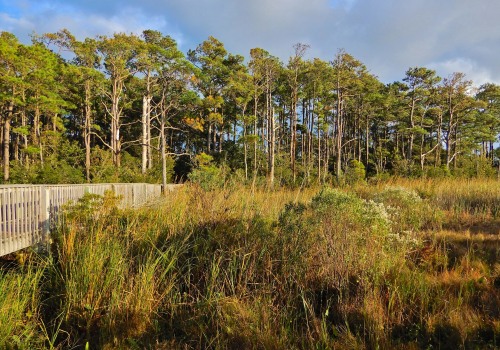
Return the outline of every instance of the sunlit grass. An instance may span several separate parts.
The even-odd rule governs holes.
[[[5,272],[0,279],[0,284],[10,297],[23,296],[10,312],[3,312],[2,321],[13,325],[1,333],[5,342],[21,332],[20,344],[27,349],[43,342],[45,347],[136,348],[241,348],[260,349],[327,348],[438,348],[444,344],[456,347],[498,347],[500,298],[499,291],[498,234],[472,231],[472,226],[457,230],[452,225],[465,215],[495,227],[497,219],[491,210],[476,204],[449,205],[448,200],[466,197],[493,203],[497,200],[495,182],[486,181],[454,183],[398,180],[390,183],[352,188],[254,189],[234,185],[208,192],[196,186],[185,186],[166,197],[138,210],[119,210],[112,196],[85,199],[69,209],[55,235],[52,255],[36,269]]]
[[[0,271],[0,348],[5,349],[27,349],[39,347],[43,344],[43,335],[39,332],[38,325],[38,309],[40,301],[40,296],[39,285],[42,279],[44,262],[40,261],[36,261],[37,267],[34,261],[24,266],[20,266],[11,268],[7,271]]]

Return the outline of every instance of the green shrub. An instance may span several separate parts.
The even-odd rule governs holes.
[[[48,184],[56,184],[83,183],[85,179],[81,168],[75,167],[63,160],[59,161],[52,161],[46,161],[43,165],[39,163],[33,164],[29,167],[22,165],[17,161],[11,162],[10,175],[10,182],[13,183]]]
[[[85,182],[84,176],[81,169],[74,168],[63,161],[59,162],[50,164],[46,163],[42,166],[38,168],[36,178],[34,183],[47,184],[76,184]]]
[[[346,183],[349,184],[354,184],[365,181],[366,176],[366,172],[364,164],[362,162],[355,160],[350,160],[344,174]]]
[[[162,183],[162,164],[160,159],[158,162],[154,163],[153,168],[148,170],[142,182],[155,183]],[[171,157],[166,157],[166,163],[167,183],[171,183],[174,179],[174,172],[175,160]]]
[[[18,184],[31,184],[36,182],[38,167],[32,166],[27,168],[18,161],[11,161],[10,174],[10,182]]]
[[[441,166],[439,167],[426,167],[424,168],[425,176],[428,178],[435,179],[439,179],[446,178],[451,176],[450,170],[445,166]]]
[[[309,206],[293,205],[288,205],[280,218],[281,235],[285,237],[292,236],[293,240],[285,243],[287,247],[286,257],[304,263],[304,267],[293,267],[298,271],[307,270],[297,274],[308,281],[304,283],[304,289],[308,285],[329,286],[344,293],[349,287],[351,278],[356,278],[362,284],[379,277],[385,267],[392,259],[387,260],[387,255],[393,248],[394,241],[391,234],[390,221],[383,205],[363,200],[355,195],[338,190],[326,188],[316,195]],[[299,252],[298,258],[293,257]]]
[[[93,182],[98,183],[107,183],[120,182],[116,167],[114,165],[112,159],[112,154],[108,150],[98,147],[93,147],[91,153],[91,161],[90,176]]]
[[[212,163],[213,157],[204,153],[200,153],[202,154],[197,155],[195,159],[196,168],[188,175],[190,181],[197,184],[207,191],[215,190],[215,189],[223,187],[226,180],[226,176],[227,172],[225,168],[218,167]]]
[[[463,157],[459,160],[456,168],[452,168],[452,172],[454,176],[458,177],[473,178],[479,178],[494,177],[497,175],[497,171],[494,167],[490,159],[475,156],[473,157]]]
[[[379,172],[381,173],[376,174],[368,179],[368,183],[370,184],[374,184],[383,183],[389,181],[391,178],[391,174],[387,172]]]

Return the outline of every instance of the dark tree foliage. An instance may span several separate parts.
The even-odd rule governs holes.
[[[352,181],[353,163],[369,177],[402,176],[493,176],[500,165],[498,144],[500,131],[500,86],[488,83],[477,88],[460,71],[442,79],[432,70],[422,67],[410,67],[400,82],[384,85],[357,59],[341,49],[328,61],[306,58],[308,46],[300,43],[291,48],[291,56],[286,65],[263,48],[252,49],[246,65],[243,56],[229,53],[218,39],[210,37],[185,55],[178,50],[175,40],[157,31],[147,30],[140,35],[117,33],[110,37],[100,36],[79,41],[67,29],[34,37],[31,45],[21,44],[12,33],[0,33],[0,156],[4,183],[44,183],[120,181],[162,182],[186,179],[197,155],[209,154],[215,163],[244,181],[299,185],[332,181],[343,183]]]

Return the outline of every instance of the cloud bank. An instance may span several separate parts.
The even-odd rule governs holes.
[[[32,32],[40,33],[51,32],[66,28],[80,38],[116,32],[139,33],[145,29],[156,29],[175,38],[183,51],[191,49],[211,35],[222,41],[230,52],[246,56],[251,48],[260,47],[279,57],[285,62],[293,52],[293,45],[299,42],[311,45],[307,56],[331,60],[339,48],[343,48],[361,61],[384,82],[401,80],[409,67],[422,66],[436,69],[438,74],[444,77],[456,70],[463,72],[477,85],[487,82],[500,83],[500,22],[496,18],[500,11],[500,0],[479,0],[475,2],[468,0],[421,0],[416,2],[389,0],[273,0],[145,0],[141,1],[123,0],[86,0],[18,1],[0,0],[0,29],[12,32],[26,42]]]

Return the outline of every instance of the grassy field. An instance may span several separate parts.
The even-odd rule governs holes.
[[[15,262],[5,263],[0,273],[0,349],[72,348],[91,349],[373,349],[422,349],[499,348],[500,341],[500,182],[493,180],[394,180],[390,182],[344,188],[324,188],[257,190],[232,185],[213,192],[206,192],[195,186],[186,186],[164,200],[138,210],[119,210],[113,197],[88,197],[68,209],[54,233],[54,241],[49,254],[21,253]]]

